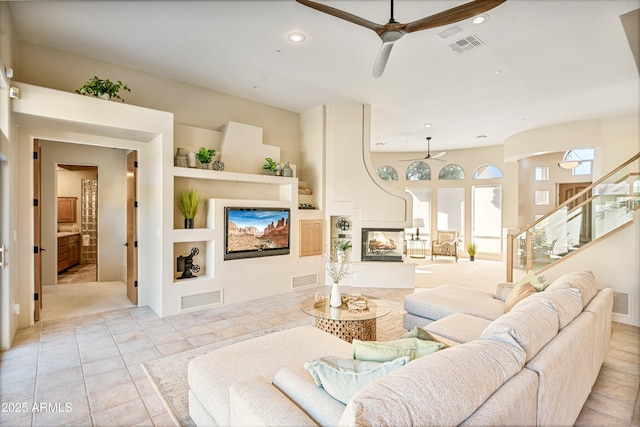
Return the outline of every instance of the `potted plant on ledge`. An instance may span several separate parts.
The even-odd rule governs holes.
[[[262,169],[269,171],[270,175],[275,175],[278,170],[279,163],[274,161],[272,158],[267,157],[266,159],[265,157],[265,164]]]
[[[469,242],[466,247],[467,253],[468,253],[470,257],[470,261],[474,261],[476,252],[476,244],[473,242]]]
[[[202,169],[208,169],[208,166],[212,159],[215,154],[215,150],[213,149],[206,149],[205,147],[201,147],[196,155],[197,159],[200,161]]]
[[[178,195],[178,205],[179,209],[185,218],[184,222],[185,226],[185,229],[194,229],[194,218],[197,213],[200,206],[200,196],[195,190],[191,189],[189,190],[181,191]]]
[[[119,80],[115,84],[108,79],[104,80],[95,76],[88,80],[81,88],[76,90],[76,93],[84,95],[90,95],[104,99],[117,99],[124,103],[124,99],[119,96],[120,90],[125,90],[131,92],[130,88]]]

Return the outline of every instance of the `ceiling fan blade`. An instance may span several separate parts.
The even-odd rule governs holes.
[[[408,33],[424,30],[450,24],[479,15],[505,2],[507,0],[475,0],[464,4],[444,11],[406,24],[404,30]]]
[[[365,19],[333,7],[310,0],[296,0],[298,3],[336,17],[361,26],[370,29],[379,33],[384,31],[384,26]]]
[[[392,49],[394,42],[383,42],[380,49],[373,66],[373,77],[378,78],[382,75],[384,71]]]
[[[427,160],[427,158],[425,157],[421,158],[407,159],[400,159],[397,161],[416,161]]]
[[[445,155],[447,153],[445,152],[441,152],[439,153],[438,153],[432,156],[429,156],[433,159],[436,159]]]

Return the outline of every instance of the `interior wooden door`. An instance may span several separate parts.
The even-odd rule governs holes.
[[[127,155],[127,240],[126,244],[127,248],[127,296],[133,304],[138,304],[138,291],[137,287],[138,283],[137,244],[137,151],[134,150]]]
[[[41,151],[38,139],[34,140],[33,149],[34,190],[34,300],[34,320],[38,321],[40,317],[40,311],[42,307],[43,300],[42,295],[42,265],[41,254],[42,250],[41,245],[41,205],[40,201],[41,187]]]
[[[581,183],[564,183],[558,184],[558,206],[587,188],[592,182],[583,182]],[[588,243],[592,240],[592,227],[591,223],[592,213],[591,205],[585,205],[582,210],[582,215],[579,242],[580,245]],[[585,201],[591,196],[591,192],[587,192],[572,202],[568,204],[568,210],[571,214],[571,211]]]

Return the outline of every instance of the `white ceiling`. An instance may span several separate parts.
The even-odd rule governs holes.
[[[82,1],[10,2],[11,11],[18,39],[87,56],[298,112],[323,104],[369,103],[373,110],[372,149],[379,151],[426,151],[425,136],[432,136],[431,151],[501,144],[508,136],[531,129],[565,122],[640,113],[639,74],[619,16],[640,8],[640,0],[510,0],[488,12],[489,20],[477,26],[466,20],[456,24],[462,31],[443,40],[438,34],[452,25],[408,34],[396,43],[383,77],[374,80],[371,69],[381,43],[375,32],[303,6],[293,0],[231,1]],[[395,0],[395,20],[407,23],[466,2],[458,0]],[[383,25],[389,20],[389,1],[317,0]],[[456,53],[447,45],[472,34],[485,44],[465,53]],[[292,30],[306,33],[306,42],[295,46],[285,38]]]

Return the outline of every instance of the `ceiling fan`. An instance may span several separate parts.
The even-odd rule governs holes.
[[[450,24],[479,15],[501,4],[507,0],[475,0],[430,16],[405,24],[395,21],[393,16],[394,2],[391,0],[391,17],[387,24],[381,25],[333,7],[310,0],[295,0],[298,2],[309,7],[375,31],[382,40],[382,45],[373,66],[373,76],[378,79],[383,73],[394,43],[406,34]]]
[[[430,145],[431,137],[426,137],[428,144],[428,149],[427,154],[426,156],[422,158],[408,159],[403,159],[399,161],[410,161],[427,160],[431,160],[444,161],[446,160],[439,158],[446,154],[446,152],[441,152],[436,154],[432,156],[430,153]]]

